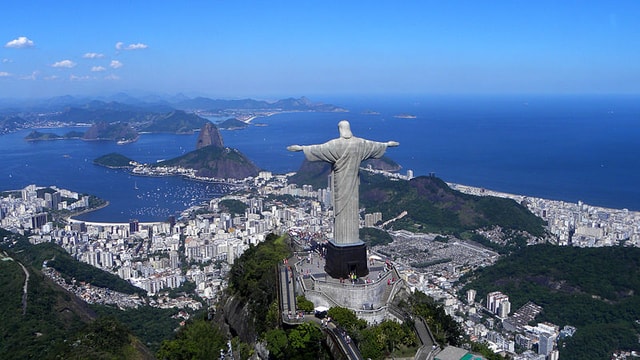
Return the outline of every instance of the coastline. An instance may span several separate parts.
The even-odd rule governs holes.
[[[108,206],[109,206],[110,202],[107,200],[104,201],[106,202],[96,207],[87,209],[74,213],[67,217],[66,216],[66,220],[68,223],[79,222],[84,222],[86,221],[78,220],[74,219],[73,217],[79,216],[88,213],[102,209]]]
[[[590,204],[582,201],[577,203],[561,200],[542,198],[529,195],[515,194],[497,191],[481,187],[477,187],[466,185],[450,182],[446,182],[450,188],[467,194],[479,196],[492,196],[511,199],[520,202],[528,199],[545,201],[547,202],[561,204],[580,204],[598,210],[609,212],[627,212],[631,214],[640,214],[640,211],[630,210],[626,208],[613,208]]]

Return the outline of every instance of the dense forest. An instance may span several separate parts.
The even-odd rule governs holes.
[[[208,146],[192,151],[178,157],[153,164],[153,166],[176,166],[193,169],[197,171],[198,176],[213,177],[222,179],[227,178],[243,179],[249,176],[256,176],[259,171],[255,164],[243,154],[235,149],[225,148],[221,148],[213,146]]]
[[[52,253],[34,251],[35,246],[28,248],[24,246],[9,246],[26,240],[22,237],[0,229],[0,238],[4,239],[2,260],[0,266],[0,309],[3,318],[0,324],[0,353],[3,359],[81,359],[85,358],[106,359],[152,359],[153,355],[130,330],[111,317],[99,317],[92,307],[54,283],[40,271],[42,263],[39,259]],[[23,297],[23,288],[26,278],[25,270],[29,275],[26,297]]]
[[[270,309],[277,301],[276,291],[277,285],[277,278],[276,265],[293,253],[283,237],[279,237],[270,233],[265,241],[246,250],[231,268],[229,282],[229,293],[238,296],[241,301],[248,303],[251,314],[254,320],[255,328],[258,334],[273,326],[273,321],[267,318],[265,309]]]
[[[93,161],[95,164],[111,168],[127,168],[134,167],[130,164],[133,160],[121,154],[117,153],[111,153],[104,155],[97,158]]]
[[[17,237],[14,244],[13,242],[10,248],[22,262],[27,263],[35,267],[41,267],[45,261],[47,266],[55,269],[68,281],[75,279],[76,281],[87,282],[95,286],[111,289],[122,293],[131,294],[137,293],[141,295],[146,295],[145,291],[132,285],[127,281],[122,279],[116,275],[104,271],[85,263],[76,260],[63,249],[59,246],[53,243],[43,243],[36,245],[32,245],[25,237]],[[9,249],[8,244],[2,244],[3,248]]]
[[[480,300],[490,291],[501,291],[509,296],[514,311],[530,300],[544,309],[535,322],[548,321],[560,326],[571,325],[578,328],[574,336],[561,341],[560,356],[564,359],[608,358],[615,349],[640,350],[638,340],[640,313],[640,249],[625,247],[581,248],[546,245],[528,246],[498,261],[495,265],[480,270],[462,279],[465,284],[463,292],[471,288],[476,289]]]
[[[231,199],[226,199],[219,201],[218,205],[221,211],[230,213],[234,216],[244,216],[246,210],[248,206],[243,202],[239,200]]]
[[[63,136],[54,133],[46,132],[42,132],[35,130],[28,134],[25,138],[26,141],[44,141],[49,140],[72,139],[80,139],[84,136],[83,132],[72,131],[68,132]]]
[[[403,229],[414,232],[427,232],[460,236],[466,231],[495,226],[508,230],[526,232],[536,237],[544,236],[544,221],[533,214],[524,206],[510,199],[487,196],[468,195],[452,189],[441,179],[431,176],[422,176],[407,181],[389,179],[383,176],[363,173],[361,177],[360,204],[369,212],[382,212],[384,221],[396,217],[406,210],[406,215],[388,225],[394,229]]]

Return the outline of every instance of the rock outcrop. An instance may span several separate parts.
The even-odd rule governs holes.
[[[202,127],[196,143],[196,150],[200,149],[207,146],[214,146],[220,148],[224,147],[223,139],[219,131],[216,126],[209,122]]]
[[[196,143],[196,149],[179,157],[161,162],[156,165],[161,166],[178,166],[197,170],[197,175],[203,177],[221,179],[243,179],[247,177],[256,176],[260,170],[254,163],[238,150],[232,148],[224,147],[222,137],[216,127],[211,123],[207,123],[202,128]]]

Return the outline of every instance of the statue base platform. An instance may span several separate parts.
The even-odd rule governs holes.
[[[350,274],[354,273],[359,277],[366,277],[369,273],[367,258],[366,244],[362,242],[356,244],[344,245],[338,245],[329,240],[326,246],[325,267],[324,269],[327,274],[336,279],[348,279]]]

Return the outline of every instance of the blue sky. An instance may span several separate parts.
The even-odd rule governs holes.
[[[202,95],[225,98],[348,95],[563,93],[640,93],[640,1],[277,1],[60,1],[13,1],[3,5],[0,26],[0,97],[38,97],[64,95],[96,95],[120,92]]]

